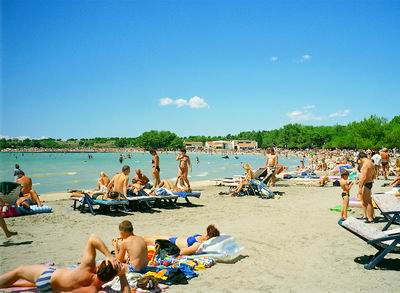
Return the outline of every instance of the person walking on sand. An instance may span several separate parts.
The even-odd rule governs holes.
[[[188,174],[189,166],[192,172],[192,168],[190,160],[186,153],[186,149],[181,149],[180,152],[175,160],[179,161],[178,177],[177,177],[175,185],[178,185],[178,182],[180,179],[181,185],[185,185],[185,183],[187,187],[190,192],[190,183],[188,179]]]
[[[372,198],[371,198],[373,182],[376,174],[375,169],[373,162],[369,159],[367,154],[364,152],[360,152],[358,156],[358,160],[357,161],[359,165],[360,170],[359,189],[359,198],[361,198],[364,214],[366,218],[367,223],[374,221],[374,211],[372,203]]]
[[[9,238],[13,236],[18,234],[19,233],[15,232],[9,230],[5,221],[1,215],[0,216],[0,226],[1,228],[4,232],[7,238]]]
[[[121,197],[126,198],[129,181],[130,168],[128,165],[124,165],[122,168],[121,172],[115,175],[111,180],[107,187],[108,191],[112,192],[116,192],[120,194]]]
[[[276,172],[278,161],[278,156],[275,152],[273,148],[270,148],[267,153],[268,158],[267,159],[267,165],[268,173],[271,174],[272,174],[271,177],[269,185],[270,187],[274,187],[275,186],[276,178]]]
[[[52,266],[42,265],[24,265],[17,268],[0,276],[0,288],[21,287],[37,287],[39,292],[71,292],[75,293],[82,292],[99,292],[104,284],[112,280],[118,275],[120,280],[121,289],[120,292],[129,293],[131,290],[122,267],[122,264],[113,257],[102,240],[93,234],[87,242],[83,257],[78,267],[73,269],[63,268],[57,268]],[[106,259],[96,266],[96,249],[105,255]]]
[[[382,170],[385,181],[386,180],[388,179],[389,171],[389,154],[387,148],[383,148],[381,152],[380,151],[381,160]]]
[[[150,152],[152,156],[152,166],[153,184],[153,188],[155,188],[161,183],[160,174],[159,157],[155,149],[150,150]]]

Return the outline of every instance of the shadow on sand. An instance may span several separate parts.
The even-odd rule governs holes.
[[[33,243],[33,241],[29,241],[15,242],[11,241],[13,240],[10,240],[6,241],[1,244],[0,243],[0,247],[9,247],[13,246],[28,245]]]
[[[400,271],[400,259],[386,258],[379,263],[378,264],[375,269],[382,270]],[[357,257],[353,260],[359,264],[364,265],[369,263],[373,257],[372,255],[362,255],[364,256]]]

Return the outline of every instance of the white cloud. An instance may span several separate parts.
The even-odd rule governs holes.
[[[0,134],[0,139],[14,139],[23,140],[27,139],[36,140],[46,139],[49,137],[45,136],[38,137],[22,136],[17,136],[13,137],[5,135]]]
[[[272,63],[276,63],[278,61],[278,57],[274,56],[273,55],[270,59]]]
[[[208,108],[209,108],[209,106],[207,102],[202,98],[198,96],[194,96],[188,100],[180,98],[175,100],[172,99],[167,97],[165,98],[160,99],[160,106],[176,105],[179,108],[186,106],[193,109]]]
[[[333,118],[336,117],[346,117],[350,114],[350,110],[348,109],[344,109],[346,110],[339,110],[336,112],[330,114],[329,116]]]
[[[311,59],[311,55],[307,54],[304,54],[301,58],[302,61],[307,61]]]
[[[169,105],[174,103],[174,102],[171,98],[167,97],[163,98],[161,98],[160,101],[160,106],[164,106]]]
[[[325,117],[316,115],[313,112],[314,107],[315,109],[315,105],[307,105],[309,106],[305,106],[300,109],[287,113],[287,115],[291,120],[292,122],[311,121],[320,121],[324,119],[324,118]]]

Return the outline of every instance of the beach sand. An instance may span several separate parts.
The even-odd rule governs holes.
[[[194,199],[195,207],[188,207],[181,205],[176,209],[155,209],[151,212],[137,212],[123,217],[85,214],[72,211],[70,200],[65,199],[69,195],[62,193],[43,196],[54,210],[53,214],[46,214],[15,218],[6,220],[10,228],[20,233],[8,243],[0,233],[0,269],[2,273],[21,264],[30,264],[53,261],[58,265],[66,265],[79,262],[87,237],[93,233],[100,235],[111,250],[111,239],[118,234],[118,224],[123,220],[131,220],[134,224],[136,233],[140,235],[185,235],[203,231],[208,224],[216,224],[222,233],[233,235],[244,248],[242,259],[234,264],[218,264],[211,268],[200,272],[199,277],[192,280],[185,286],[172,286],[168,292],[345,292],[397,292],[400,287],[400,259],[389,255],[380,268],[369,271],[364,269],[356,260],[375,253],[374,249],[342,228],[337,223],[340,213],[328,210],[341,202],[340,189],[333,187],[288,186],[286,181],[280,181],[274,190],[286,193],[279,199],[268,200],[252,197],[233,198],[219,195],[219,191],[227,191],[227,187],[205,186],[195,188],[202,191],[201,199]],[[379,187],[383,181],[376,181],[374,192],[388,190]],[[16,245],[27,240],[30,244]],[[356,210],[354,216],[360,216],[360,211]],[[351,192],[356,196],[357,188]]]

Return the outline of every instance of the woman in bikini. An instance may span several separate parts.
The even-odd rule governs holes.
[[[157,153],[153,148],[151,151],[150,149],[150,153],[152,156],[152,168],[153,182],[153,186],[156,187],[160,184],[161,180],[160,179],[160,172],[159,161],[159,157]]]
[[[190,236],[186,237],[168,236],[154,236],[150,237],[146,236],[144,238],[148,246],[149,245],[155,245],[156,240],[160,239],[161,240],[168,240],[172,243],[176,245],[180,250],[180,255],[190,255],[196,253],[196,252],[202,243],[212,238],[220,235],[219,230],[213,225],[209,225],[206,230],[206,233],[202,234],[194,234]]]
[[[237,195],[243,188],[246,185],[248,185],[251,179],[254,179],[254,173],[250,164],[246,163],[244,165],[243,163],[243,168],[245,171],[245,178],[241,180],[238,186],[234,191],[233,189],[232,196],[233,196]]]
[[[190,159],[186,154],[186,149],[181,149],[179,154],[176,159],[179,163],[178,176],[175,185],[177,185],[179,180],[182,186],[186,184],[187,187],[189,192],[191,190],[190,183],[188,179],[188,173],[189,167],[192,168],[191,165]]]

